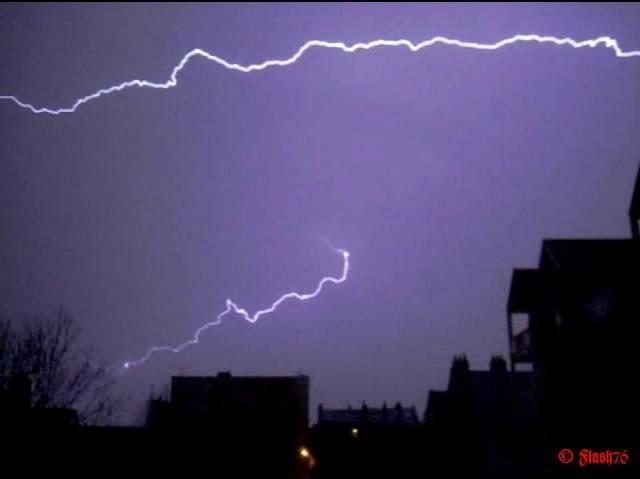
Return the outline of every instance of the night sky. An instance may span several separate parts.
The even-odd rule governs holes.
[[[412,54],[408,49],[384,47],[352,54],[326,49],[311,49],[295,65],[248,74],[230,71],[202,59],[195,59],[181,72],[179,87],[165,91],[134,88],[89,102],[70,115],[36,115],[8,101],[0,102],[0,310],[5,317],[52,312],[61,304],[81,323],[87,344],[112,365],[143,355],[151,345],[178,345],[224,309],[227,297],[251,311],[265,307],[287,290],[311,291],[323,275],[339,276],[343,261],[321,238],[351,251],[351,275],[343,285],[329,285],[313,301],[289,303],[252,325],[233,315],[204,335],[200,344],[177,354],[160,354],[118,379],[130,399],[120,421],[139,420],[151,386],[159,393],[175,374],[289,375],[303,372],[311,376],[311,404],[331,407],[401,401],[423,412],[429,388],[445,388],[452,356],[466,352],[474,369],[487,368],[490,355],[507,353],[506,302],[513,267],[536,267],[542,238],[629,237],[628,208],[640,156],[640,58],[618,59],[611,50],[521,43],[491,52],[437,45]],[[163,82],[185,53],[196,47],[241,64],[288,57],[310,39],[354,42],[404,38],[417,42],[439,35],[487,44],[522,32],[585,39],[608,35],[626,50],[640,49],[640,5],[128,5],[28,5],[0,5],[0,92],[39,106],[64,107],[103,87],[136,78]]]

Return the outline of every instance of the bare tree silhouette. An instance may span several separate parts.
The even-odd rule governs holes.
[[[40,408],[71,408],[76,410],[80,422],[86,424],[99,424],[107,422],[112,415],[118,401],[113,391],[114,381],[106,366],[93,360],[89,351],[80,348],[79,339],[80,327],[67,311],[61,307],[52,318],[37,316],[20,321],[0,320],[0,388],[5,386],[9,379],[16,375],[27,375],[32,381],[32,406]]]

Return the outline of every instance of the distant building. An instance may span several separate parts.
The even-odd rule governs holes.
[[[321,403],[318,408],[318,425],[328,425],[343,426],[351,428],[356,427],[379,426],[415,426],[419,425],[419,419],[415,407],[404,408],[401,403],[397,403],[394,407],[390,408],[384,403],[382,408],[370,408],[364,402],[361,408],[355,409],[349,407],[346,409],[325,409]]]
[[[170,438],[180,437],[181,444],[175,444],[179,448],[205,447],[207,458],[214,458],[220,467],[244,478],[257,473],[262,477],[305,477],[311,463],[307,445],[309,381],[308,376],[278,377],[237,377],[225,372],[213,377],[190,377],[180,376],[172,378],[170,400],[151,399],[149,406],[148,427],[157,435],[167,434]]]
[[[427,449],[435,470],[443,468],[454,473],[466,474],[472,477],[508,478],[517,477],[537,477],[536,465],[539,461],[540,445],[542,431],[538,427],[538,416],[533,394],[533,378],[530,372],[508,372],[506,361],[500,357],[492,357],[489,371],[470,370],[467,357],[455,357],[452,366],[447,391],[430,391],[425,414],[425,426],[428,436]]]
[[[53,407],[37,407],[33,406],[32,382],[28,375],[16,374],[7,379],[6,386],[0,388],[0,429],[11,430],[15,433],[25,432],[29,433],[34,430],[43,431],[56,431],[79,425],[77,412],[71,408]]]
[[[418,417],[415,407],[403,407],[399,402],[393,407],[387,407],[386,402],[379,408],[371,408],[364,402],[360,408],[328,409],[320,405],[318,409],[318,423],[311,428],[311,448],[316,460],[316,467],[312,470],[314,478],[369,477],[399,477],[422,470],[422,441],[423,429]]]

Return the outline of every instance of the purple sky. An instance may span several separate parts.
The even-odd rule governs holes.
[[[143,355],[151,345],[177,345],[223,309],[227,297],[254,312],[288,290],[310,291],[323,275],[340,275],[341,259],[320,240],[322,236],[351,251],[351,276],[345,284],[327,287],[319,297],[306,303],[290,303],[253,326],[233,316],[201,338],[201,344],[178,354],[161,354],[121,379],[132,398],[126,418],[138,418],[151,383],[158,392],[173,374],[210,374],[229,369],[234,374],[310,374],[312,406],[403,401],[423,409],[429,388],[445,387],[452,355],[467,352],[473,368],[487,368],[490,354],[507,352],[505,307],[512,267],[535,267],[543,237],[628,237],[627,211],[640,156],[640,58],[619,59],[609,50],[518,44],[492,53],[437,46],[414,53],[398,48],[382,48],[350,55],[333,50],[313,49],[293,66],[249,74],[234,73],[202,60],[194,60],[181,74],[179,88],[163,91],[133,89],[97,100],[66,116],[35,115],[8,102],[0,102],[0,308],[7,317],[27,312],[51,312],[61,303],[81,322],[90,344],[113,364]],[[133,78],[164,81],[185,52],[198,47],[237,63],[257,63],[269,58],[286,58],[310,39],[351,42],[404,38],[417,42],[438,35],[489,43],[523,32],[586,39],[608,34],[627,50],[640,49],[640,5],[161,5],[0,5],[0,95],[13,95],[40,106],[62,107],[98,89]]]

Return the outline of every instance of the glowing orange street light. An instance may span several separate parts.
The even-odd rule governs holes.
[[[301,447],[299,450],[299,454],[301,458],[302,458],[308,463],[308,467],[311,468],[315,465],[315,460],[308,449],[305,447]]]

